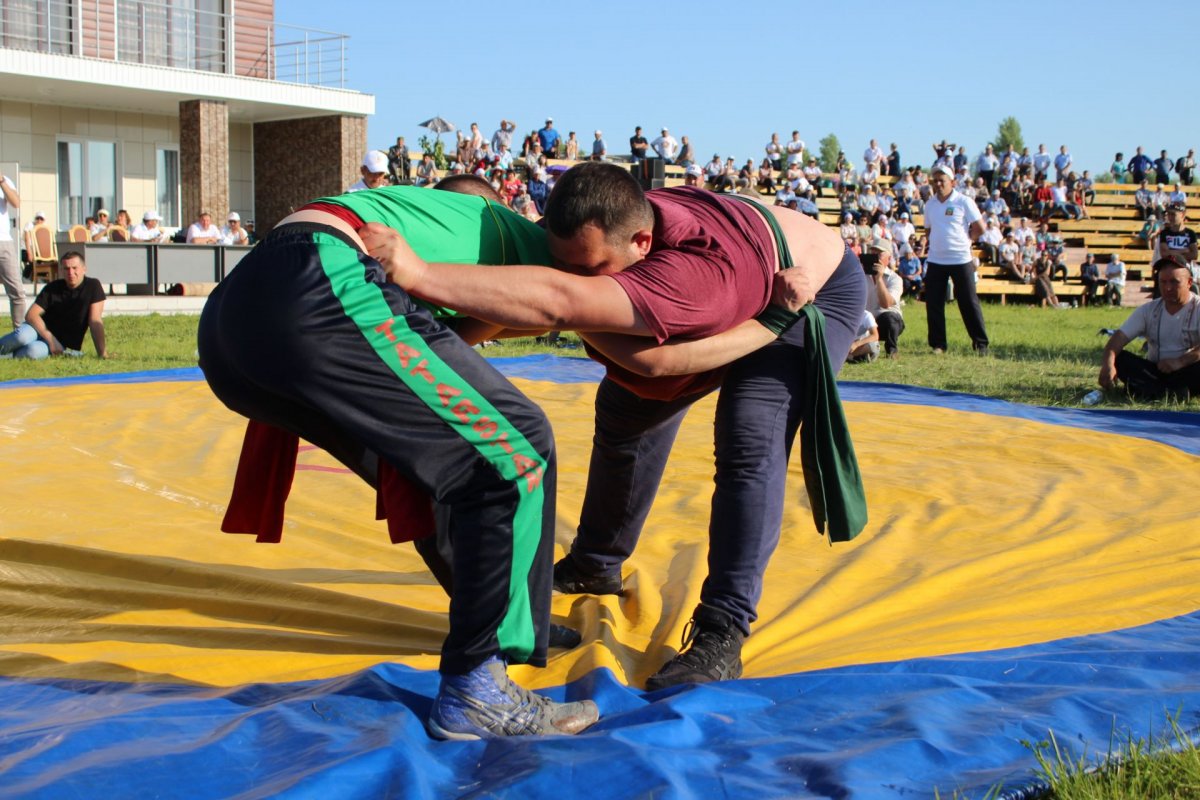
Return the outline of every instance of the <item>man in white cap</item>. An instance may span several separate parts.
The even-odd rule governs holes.
[[[678,142],[670,134],[665,126],[661,131],[661,135],[651,142],[651,147],[659,157],[667,164],[673,164],[678,150]]]
[[[226,246],[239,245],[249,245],[248,232],[242,227],[239,212],[231,211],[228,215],[227,220],[227,224],[221,231],[221,244]]]
[[[17,209],[20,205],[20,198],[13,181],[6,175],[0,175],[0,280],[9,299],[11,319],[14,328],[23,323],[27,306],[22,276],[21,263],[18,255],[16,243],[12,236],[9,209]]]
[[[684,174],[684,186],[704,188],[704,171],[698,166],[693,164],[687,167]]]
[[[134,227],[130,234],[130,240],[141,242],[163,242],[164,232],[158,225],[162,218],[156,210],[149,210],[144,213],[142,222]]]
[[[109,225],[109,213],[107,209],[102,208],[97,210],[95,221],[88,229],[89,237],[91,241],[102,242],[108,241],[107,232]]]
[[[362,177],[347,189],[346,193],[378,188],[389,185],[388,170],[388,159],[386,154],[378,150],[370,150],[365,155],[360,170]]]
[[[607,150],[601,129],[594,132],[594,141],[592,147],[592,151],[591,160],[596,161],[602,161],[606,160]]]

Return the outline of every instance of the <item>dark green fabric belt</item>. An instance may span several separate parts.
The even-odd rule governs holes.
[[[861,474],[837,386],[835,373],[830,362],[825,335],[825,318],[819,308],[810,302],[800,310],[806,324],[806,346],[801,350],[804,361],[804,390],[801,402],[800,452],[806,488],[817,529],[824,534],[827,526],[829,542],[850,541],[862,531],[869,519]],[[756,207],[773,232],[779,255],[780,270],[794,267],[786,241],[776,219],[754,199],[734,194],[729,196]]]

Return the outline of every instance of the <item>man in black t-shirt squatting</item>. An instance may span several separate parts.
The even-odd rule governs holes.
[[[90,331],[98,358],[107,358],[104,327],[102,317],[106,295],[99,280],[86,277],[86,265],[81,253],[68,250],[59,260],[60,278],[46,285],[27,312],[24,322],[16,330],[0,339],[0,357],[41,359],[51,355],[81,355],[84,334]]]

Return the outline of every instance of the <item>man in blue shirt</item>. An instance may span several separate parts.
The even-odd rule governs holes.
[[[1066,145],[1060,146],[1060,153],[1055,157],[1054,162],[1056,173],[1056,180],[1065,180],[1073,161],[1072,157],[1069,153]]]
[[[1156,170],[1158,183],[1165,184],[1170,183],[1170,174],[1174,165],[1172,160],[1167,156],[1167,150],[1162,150],[1159,158],[1154,161],[1154,166]]]
[[[553,128],[553,119],[548,117],[545,123],[545,127],[537,132],[538,139],[543,151],[548,159],[557,157],[557,145],[560,137],[558,131]]]
[[[1132,178],[1132,182],[1140,184],[1146,177],[1147,172],[1153,165],[1152,160],[1144,154],[1142,146],[1138,146],[1134,157],[1130,159],[1128,166],[1129,172]]]

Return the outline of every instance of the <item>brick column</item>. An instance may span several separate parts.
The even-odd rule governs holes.
[[[318,197],[340,194],[352,183],[362,177],[359,170],[366,147],[367,121],[363,116],[326,116],[299,119],[255,123],[253,131],[256,232],[263,237],[280,220],[296,208]]]
[[[180,102],[180,152],[182,223],[185,227],[195,220],[200,210],[209,210],[215,220],[224,220],[229,208],[229,139],[228,108],[224,101],[192,100]]]

